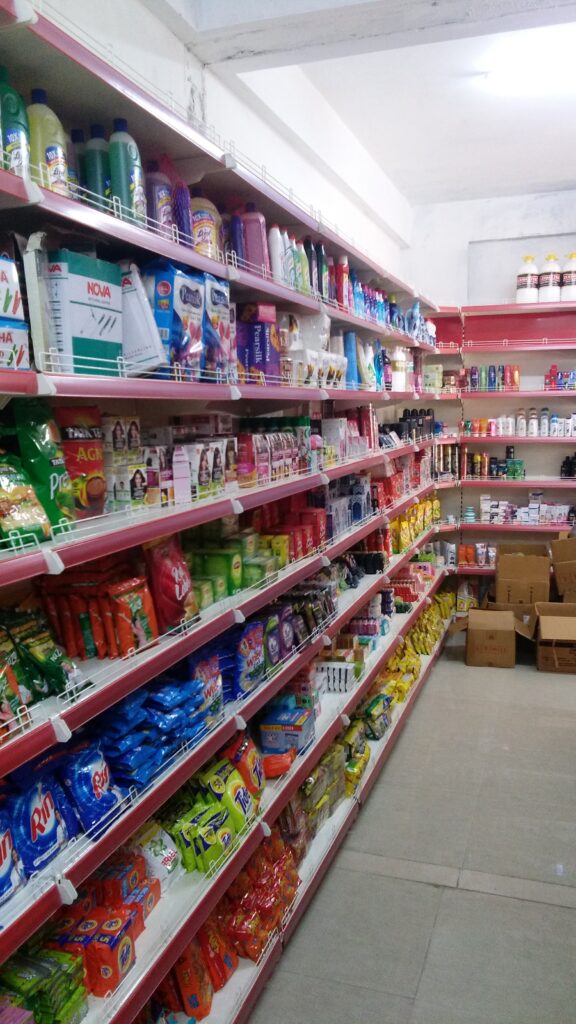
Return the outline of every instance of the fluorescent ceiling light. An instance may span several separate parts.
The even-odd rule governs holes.
[[[489,52],[484,63],[483,81],[486,88],[497,95],[523,97],[540,97],[576,94],[576,63],[573,56],[576,51],[576,23],[565,24],[507,34],[501,37]]]

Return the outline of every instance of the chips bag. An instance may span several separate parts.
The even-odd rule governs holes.
[[[133,650],[137,650],[158,638],[158,628],[154,606],[145,577],[136,577],[108,586],[107,591],[112,603],[114,622],[120,655],[127,656]]]
[[[63,521],[70,522],[75,520],[74,496],[72,485],[66,465],[61,442],[60,432],[51,408],[46,401],[39,398],[14,399],[13,401],[17,435],[24,467],[30,476],[36,493],[52,525],[56,525]]]
[[[184,1012],[199,1022],[209,1015],[212,1005],[213,987],[210,975],[203,958],[201,949],[198,940],[194,939],[178,960],[174,968],[174,974],[183,1004]]]
[[[27,534],[40,542],[50,537],[50,523],[45,512],[36,495],[30,479],[23,468],[21,461],[17,456],[0,453],[0,539],[9,538],[16,547],[20,538],[25,540]]]
[[[160,630],[163,633],[179,625],[182,620],[197,615],[198,609],[189,570],[183,555],[178,537],[172,535],[144,545],[148,573]]]
[[[208,969],[214,990],[219,991],[227,982],[238,966],[238,955],[225,938],[215,917],[211,915],[200,929],[197,936],[204,961]]]

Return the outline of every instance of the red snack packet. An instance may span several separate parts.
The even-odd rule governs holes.
[[[183,1004],[184,1012],[198,1021],[208,1016],[212,1007],[213,988],[210,974],[205,964],[198,939],[194,939],[178,960],[174,968],[174,974]]]
[[[98,603],[103,624],[108,652],[109,658],[117,658],[119,654],[114,626],[112,606],[110,599],[106,594],[98,594]]]
[[[214,991],[219,991],[227,982],[238,966],[238,957],[236,952],[225,939],[214,917],[209,917],[199,931],[197,936],[202,952],[202,956],[210,975]]]
[[[221,750],[221,756],[229,760],[234,767],[238,770],[249,792],[259,798],[263,790],[265,783],[264,771],[262,765],[262,758],[251,738],[246,732],[240,732],[225,749]]]
[[[88,598],[88,607],[93,640],[96,648],[98,659],[106,658],[108,653],[104,626],[98,602],[96,598]]]
[[[182,552],[178,537],[173,536],[160,539],[144,546],[148,575],[157,613],[160,631],[163,633],[175,627],[185,618],[197,613],[190,573]]]
[[[163,980],[157,988],[155,996],[165,1009],[173,1013],[184,1013],[184,1008],[177,982],[173,970]]]

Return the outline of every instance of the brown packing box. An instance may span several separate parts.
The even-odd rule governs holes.
[[[471,609],[467,617],[459,618],[449,628],[448,632],[452,635],[457,632],[467,630],[466,652],[465,661],[468,666],[479,667],[514,667],[516,650],[515,618],[512,611],[490,611],[483,609]]]
[[[500,604],[519,604],[530,605],[538,601],[548,601],[550,589],[550,557],[547,544],[499,544],[496,569],[496,602]]]
[[[556,582],[559,593],[563,595],[567,591],[576,589],[576,538],[570,538],[570,539],[551,541],[552,557],[552,562],[555,574]]]
[[[541,671],[576,673],[576,604],[538,602],[535,609],[538,616],[537,647],[537,667]]]

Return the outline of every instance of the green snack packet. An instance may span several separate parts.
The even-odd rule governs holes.
[[[247,822],[253,815],[255,810],[252,798],[239,772],[232,766],[228,760],[223,759],[202,773],[200,777],[209,800],[226,808],[230,815],[235,832],[241,832]]]
[[[50,537],[50,522],[34,490],[32,483],[24,469],[21,461],[17,456],[0,453],[0,538],[12,541],[11,546],[18,547],[20,538],[25,541],[34,537],[39,543]]]
[[[231,852],[236,832],[229,813],[226,808],[217,808],[213,807],[205,810],[196,820],[191,829],[198,868],[208,873],[212,865],[225,855]]]
[[[45,697],[47,693],[60,694],[81,681],[81,673],[75,664],[55,642],[49,632],[42,624],[31,618],[8,629],[16,647],[21,661],[29,676],[35,680],[40,676],[43,681],[39,697]]]
[[[17,434],[24,468],[29,474],[36,493],[52,525],[75,521],[75,511],[73,487],[65,463],[59,428],[53,416],[52,409],[45,400],[32,398],[20,399],[16,398],[13,402]]]
[[[0,718],[4,721],[8,721],[22,706],[31,704],[37,699],[44,697],[48,691],[44,679],[35,667],[31,672],[23,663],[17,646],[6,629],[0,625]]]

